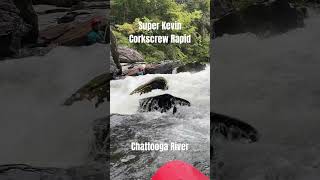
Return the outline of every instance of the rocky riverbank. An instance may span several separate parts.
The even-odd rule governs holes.
[[[97,20],[101,21],[101,30],[105,35],[105,42],[108,43],[109,41],[108,15],[110,6],[109,1],[40,1],[23,0],[21,1],[6,0],[0,2],[0,28],[0,59],[17,58],[39,55],[43,55],[47,53],[53,48],[60,45],[67,46],[81,46],[86,45],[87,35],[91,30],[91,24],[92,20]]]

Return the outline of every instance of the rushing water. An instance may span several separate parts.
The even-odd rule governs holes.
[[[312,13],[305,21],[306,27],[292,30],[286,33],[264,39],[258,38],[253,34],[226,35],[215,40],[212,51],[214,55],[215,65],[213,76],[212,108],[217,112],[236,117],[256,127],[262,135],[260,142],[248,145],[233,143],[223,143],[220,148],[223,152],[224,172],[222,180],[312,180],[320,178],[320,160],[319,156],[320,150],[320,102],[320,50],[320,16]]]
[[[106,71],[106,49],[104,45],[95,45],[88,47],[77,47],[73,48],[65,47],[58,47],[54,49],[48,54],[42,57],[32,57],[14,60],[0,61],[0,148],[0,164],[20,163],[40,166],[63,167],[82,164],[87,158],[90,142],[92,135],[91,131],[93,120],[106,116],[106,106],[96,109],[92,103],[84,102],[75,103],[73,106],[67,107],[62,105],[65,99],[83,85],[96,76]]]
[[[111,119],[111,179],[118,179],[130,178],[141,179],[149,179],[156,170],[167,161],[176,159],[183,160],[192,164],[206,174],[209,174],[210,143],[210,68],[209,65],[205,70],[197,73],[183,73],[164,75],[149,75],[134,77],[127,77],[127,79],[111,81],[110,85],[111,91],[110,109],[112,114]],[[139,105],[139,99],[166,93],[188,100],[191,104],[191,107],[178,107],[178,112],[174,115],[171,110],[166,113],[153,112],[145,113],[137,113]],[[157,151],[148,152],[136,151],[130,151],[130,142],[172,143],[170,142],[188,143],[191,148],[187,151],[165,151],[161,152]],[[129,95],[136,87],[147,82],[153,78],[159,76],[164,77],[168,82],[169,89],[165,91],[161,90],[154,90],[150,93],[142,94]]]

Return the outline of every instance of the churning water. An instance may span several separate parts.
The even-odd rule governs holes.
[[[5,164],[20,163],[38,166],[63,167],[82,164],[88,156],[89,147],[92,136],[92,122],[96,119],[106,116],[106,106],[95,109],[93,103],[83,102],[76,103],[72,106],[68,107],[62,105],[65,99],[69,97],[76,90],[93,78],[106,71],[106,54],[107,50],[105,45],[95,45],[88,47],[58,47],[54,49],[48,54],[42,57],[32,57],[14,60],[0,61],[0,160],[0,164]]]
[[[209,175],[210,145],[210,68],[208,65],[205,70],[195,73],[161,74],[149,74],[144,76],[128,77],[122,80],[115,80],[110,82],[111,94],[110,108],[112,113],[111,120],[111,179],[133,178],[138,179],[149,179],[156,170],[158,168],[166,162],[172,160],[183,160],[192,164],[206,174]],[[166,93],[187,100],[191,103],[191,107],[178,107],[177,113],[173,115],[172,110],[165,113],[154,112],[142,113],[138,113],[139,103],[139,99],[164,94]],[[130,142],[172,143],[170,142],[184,143],[188,143],[190,147],[188,151],[165,151],[161,152],[157,151],[148,152],[136,151],[130,151]],[[153,90],[152,92],[140,95],[139,94],[129,95],[135,88],[145,83],[154,78],[159,76],[164,77],[168,82],[169,89],[164,91],[162,90]]]

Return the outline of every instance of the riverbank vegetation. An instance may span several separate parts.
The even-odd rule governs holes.
[[[118,41],[118,44],[135,49],[142,53],[146,62],[159,62],[165,60],[178,60],[185,63],[192,62],[209,62],[210,30],[210,0],[189,0],[185,1],[161,0],[112,0],[111,3],[112,8],[111,17],[112,29]],[[190,44],[149,44],[143,43],[139,44],[129,43],[128,39],[129,35],[162,36],[170,35],[172,34],[181,36],[186,35],[191,35],[192,40]],[[169,22],[178,22],[182,23],[182,30],[161,30],[161,29],[149,31],[143,30],[139,30],[138,22],[150,22],[154,23]]]

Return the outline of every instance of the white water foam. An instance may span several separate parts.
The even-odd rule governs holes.
[[[174,74],[149,74],[142,76],[131,77],[127,77],[124,79],[111,81],[110,86],[110,113],[129,114],[136,114],[139,106],[139,99],[163,94],[167,93],[177,97],[185,99],[189,101],[196,111],[205,112],[209,112],[210,102],[210,68],[208,65],[205,70],[197,73],[189,73],[189,72]],[[152,92],[140,95],[141,94],[137,94],[129,95],[133,90],[139,86],[149,81],[156,77],[164,77],[168,82],[169,89],[164,91],[162,90],[153,90]]]

